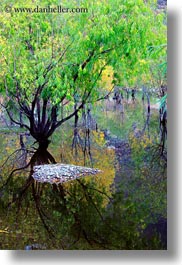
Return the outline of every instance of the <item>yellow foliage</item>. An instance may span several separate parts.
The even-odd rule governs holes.
[[[112,89],[113,85],[112,83],[113,79],[114,71],[113,73],[113,68],[111,66],[107,66],[105,70],[103,70],[102,75],[101,81],[100,83],[101,87],[107,90],[108,91],[110,91]]]
[[[0,228],[0,233],[9,233],[9,232],[5,230],[1,230]]]
[[[93,131],[92,133],[94,138],[94,142],[99,146],[103,146],[105,144],[104,133],[103,132],[99,132]]]
[[[89,156],[89,151],[87,147],[84,157],[84,153],[82,149],[78,144],[77,149],[77,153],[75,156],[75,150],[71,151],[71,142],[70,144],[66,141],[60,145],[60,151],[61,155],[58,153],[56,158],[55,153],[55,148],[54,151],[54,157],[57,162],[59,162],[71,164],[96,168],[100,169],[102,172],[96,176],[92,176],[84,177],[84,179],[88,182],[92,181],[96,184],[96,188],[101,190],[104,188],[108,195],[111,194],[111,186],[114,180],[115,174],[114,159],[115,161],[115,154],[114,150],[110,150],[104,147],[105,141],[103,132],[92,131],[90,135],[91,147],[90,151],[92,159],[92,162]],[[64,184],[68,189],[71,184],[71,182],[70,182]],[[79,132],[82,139],[83,139],[83,132]],[[105,204],[107,204],[107,200],[105,200]]]
[[[139,62],[140,65],[146,65],[147,63],[147,61],[143,59],[140,59]]]
[[[132,150],[136,153],[136,152],[140,152],[150,145],[152,144],[152,140],[148,138],[149,137],[145,134],[141,137],[140,138],[134,137],[136,136],[132,133],[130,133],[129,136],[130,145]]]

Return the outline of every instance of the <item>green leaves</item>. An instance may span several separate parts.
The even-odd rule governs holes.
[[[162,81],[158,83],[163,83],[166,78],[166,64],[163,64],[166,53],[165,45],[166,41],[166,25],[164,24],[165,16],[162,12],[155,12],[156,1],[152,1],[132,0],[128,1],[118,0],[104,0],[96,1],[82,0],[80,5],[87,7],[89,12],[84,14],[34,13],[13,13],[9,14],[3,13],[0,16],[1,29],[0,46],[1,60],[2,70],[0,74],[3,81],[5,76],[7,80],[6,89],[4,81],[1,83],[3,90],[11,96],[17,94],[17,83],[19,84],[18,91],[22,102],[25,98],[30,106],[33,99],[33,95],[39,95],[44,98],[48,98],[52,104],[59,104],[62,99],[67,99],[68,101],[65,108],[72,106],[75,100],[75,94],[76,92],[80,103],[84,101],[94,102],[99,98],[104,96],[108,93],[108,89],[101,82],[103,72],[106,66],[110,66],[115,74],[113,79],[110,83],[117,85],[132,87],[142,83],[150,84],[155,83],[159,76],[157,72],[160,70]],[[20,1],[18,4],[13,1],[13,5],[17,7],[23,6],[33,8],[35,3],[28,1]],[[72,0],[70,1],[63,1],[62,5],[72,8],[79,4]],[[49,2],[45,1],[36,1],[36,4],[46,8]],[[57,1],[54,0],[49,3],[52,6],[57,5]],[[156,72],[150,69],[157,65],[158,65]],[[15,105],[18,103],[14,97],[14,99]],[[6,4],[6,0],[1,4]]]
[[[157,99],[157,103],[159,104],[159,109],[163,109],[164,108],[165,110],[166,106],[167,98],[167,94],[165,95],[161,98],[158,100]]]

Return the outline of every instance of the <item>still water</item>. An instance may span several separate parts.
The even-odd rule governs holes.
[[[88,130],[80,123],[76,132],[72,122],[65,124],[55,133],[47,150],[39,150],[30,135],[25,132],[14,132],[8,129],[2,130],[0,138],[0,249],[24,249],[28,250],[61,249],[166,249],[166,203],[166,160],[160,156],[157,148],[158,134],[158,115],[156,111],[151,112],[150,121],[146,124],[147,118],[142,105],[130,106],[125,111],[125,117],[119,116],[115,110],[105,109],[101,111],[93,110],[93,116],[96,120],[98,126]],[[34,165],[51,164],[55,163],[71,164],[101,169],[102,173],[94,176],[88,176],[60,184],[40,183],[32,178]]]

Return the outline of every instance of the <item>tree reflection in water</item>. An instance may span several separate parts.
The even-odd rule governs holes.
[[[37,150],[33,155],[29,163],[25,166],[17,170],[12,171],[9,177],[13,178],[13,173],[29,168],[29,174],[24,184],[18,190],[18,192],[13,194],[13,199],[8,204],[9,211],[14,210],[15,218],[17,222],[21,213],[22,208],[29,208],[30,202],[26,200],[26,196],[30,197],[30,192],[39,217],[43,225],[47,232],[47,236],[55,240],[56,244],[61,249],[67,248],[79,241],[82,236],[90,246],[92,245],[90,237],[83,225],[82,227],[83,221],[79,215],[80,215],[77,210],[80,206],[82,209],[87,206],[92,210],[91,215],[93,214],[93,210],[100,218],[103,222],[103,217],[101,211],[100,211],[98,202],[94,202],[93,193],[97,191],[97,196],[100,201],[102,201],[102,196],[109,198],[106,194],[95,187],[93,182],[89,185],[85,182],[81,180],[74,181],[76,183],[71,183],[66,187],[61,184],[55,184],[47,186],[48,185],[36,182],[32,177],[34,166],[43,164],[56,163],[56,162],[52,155],[46,150]],[[65,225],[66,216],[68,221],[68,230],[71,229],[76,239],[72,239],[73,242],[64,244],[64,240],[57,240],[57,233],[66,227],[60,229],[60,225]],[[7,189],[11,187],[11,182],[9,181],[2,187]],[[46,194],[46,204],[49,203],[45,208],[45,192]],[[64,238],[64,233],[60,236]]]
[[[89,177],[62,184],[58,184],[39,183],[33,179],[32,175],[34,165],[51,164],[57,163],[48,150],[37,149],[33,154],[29,162],[23,161],[26,163],[22,167],[13,170],[5,182],[1,189],[1,199],[2,203],[1,210],[2,214],[1,217],[7,228],[7,233],[0,233],[0,247],[3,249],[7,248],[14,249],[23,249],[30,245],[30,249],[128,249],[159,249],[163,248],[158,237],[155,233],[150,238],[150,243],[143,235],[144,227],[138,216],[134,219],[136,212],[137,205],[128,199],[124,198],[123,192],[118,189],[116,193],[114,190],[108,191],[105,186],[98,185],[98,181],[93,177]],[[25,153],[25,146],[21,145]]]

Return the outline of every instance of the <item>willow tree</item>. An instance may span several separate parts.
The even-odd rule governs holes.
[[[1,72],[1,89],[4,99],[4,106],[10,118],[14,123],[25,127],[38,142],[41,147],[48,145],[48,139],[58,127],[78,113],[87,102],[95,101],[100,95],[99,85],[102,73],[107,66],[112,66],[116,82],[120,76],[127,76],[138,64],[138,60],[147,59],[149,46],[152,46],[158,36],[159,27],[154,10],[156,1],[128,0],[109,0],[92,1],[85,0],[79,1],[79,5],[89,12],[79,13],[52,13],[44,12],[40,13],[20,12],[1,13],[0,17],[1,29],[1,64],[3,68]],[[35,8],[36,6],[45,7],[49,5],[56,7],[59,1],[19,1],[18,5],[14,0],[14,6],[21,7]],[[72,8],[78,5],[78,1],[61,1],[61,6]],[[21,121],[10,111],[12,104],[24,117]],[[144,20],[146,28],[142,27]],[[60,109],[64,110],[60,116]],[[4,6],[8,1],[3,1]],[[122,69],[119,74],[117,69]]]

